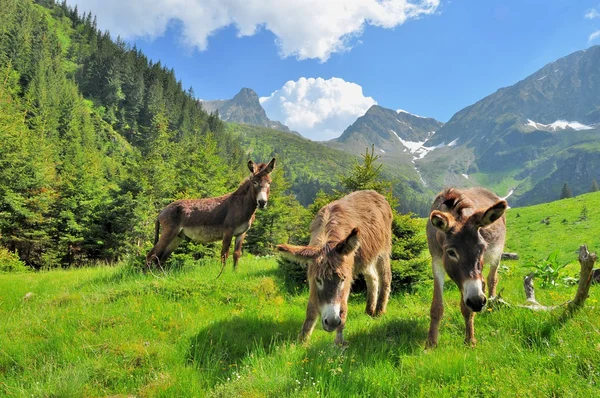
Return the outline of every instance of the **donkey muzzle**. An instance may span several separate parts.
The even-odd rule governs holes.
[[[486,304],[487,300],[485,296],[486,295],[478,295],[480,296],[470,297],[465,300],[465,304],[473,311],[476,312],[480,312]]]
[[[339,304],[326,304],[322,309],[321,316],[323,329],[328,332],[331,332],[336,329],[340,325],[342,321],[340,315],[340,308]]]
[[[261,209],[262,209],[266,208],[267,204],[267,201],[265,200],[259,200],[261,199],[257,200],[258,207]]]
[[[480,279],[470,279],[465,281],[463,285],[463,292],[464,302],[468,308],[475,312],[481,311],[485,305],[487,301],[485,294],[483,290],[483,281]]]
[[[341,319],[339,316],[335,315],[333,316],[327,317],[323,317],[322,320],[322,325],[324,330],[328,332],[331,332],[337,328],[341,323]]]

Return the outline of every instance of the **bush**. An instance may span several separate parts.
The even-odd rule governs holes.
[[[0,248],[0,273],[14,273],[29,272],[30,268],[19,258],[17,254],[12,252],[5,248]]]
[[[281,256],[277,260],[280,276],[288,293],[295,293],[304,291],[308,288],[307,275],[307,270],[306,266]]]

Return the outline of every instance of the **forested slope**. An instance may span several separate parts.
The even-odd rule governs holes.
[[[242,177],[243,151],[225,130],[225,123],[203,111],[191,90],[184,90],[173,71],[149,60],[139,51],[99,30],[91,14],[80,15],[64,3],[0,0],[0,182],[0,244],[18,253],[30,266],[43,267],[102,259],[110,261],[132,250],[139,250],[147,238],[158,209],[173,199],[192,196],[199,197],[221,194],[236,186]]]

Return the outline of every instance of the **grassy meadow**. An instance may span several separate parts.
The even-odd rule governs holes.
[[[424,350],[432,291],[431,282],[417,286],[410,292],[394,292],[384,316],[373,320],[364,313],[365,297],[361,294],[351,295],[346,337],[350,344],[343,349],[333,345],[334,336],[317,327],[308,344],[297,344],[296,337],[303,321],[308,291],[287,289],[274,257],[257,258],[245,255],[236,274],[228,267],[220,279],[215,280],[220,264],[215,260],[186,263],[168,273],[141,274],[128,262],[118,266],[0,275],[0,396],[69,397],[129,396],[152,397],[242,396],[247,397],[350,397],[429,396],[534,397],[578,397],[597,396],[600,386],[600,287],[592,286],[586,306],[563,324],[557,321],[561,312],[534,312],[516,307],[483,312],[475,317],[477,347],[463,346],[464,323],[459,308],[459,290],[449,281],[445,288],[445,316],[440,329],[439,348]],[[577,249],[582,242],[600,253],[600,192],[543,205],[508,210],[508,251],[518,251],[522,260],[502,262],[499,287],[505,300],[517,305],[525,301],[521,278],[532,270],[526,264],[544,259],[555,249],[560,249],[559,261],[570,262],[560,276],[578,276]],[[560,304],[573,296],[576,288],[559,283],[558,287],[535,290],[541,304]]]

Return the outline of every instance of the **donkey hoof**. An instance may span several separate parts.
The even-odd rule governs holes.
[[[425,344],[425,349],[434,349],[436,348],[438,344],[437,341],[432,340],[428,339],[427,340]]]

